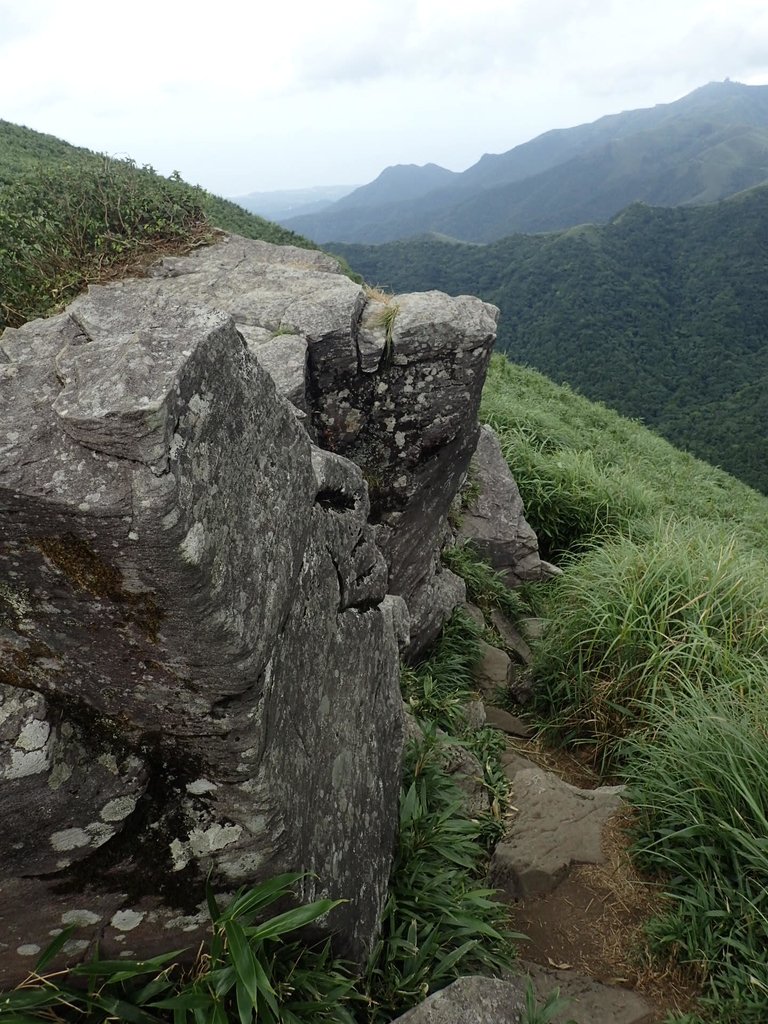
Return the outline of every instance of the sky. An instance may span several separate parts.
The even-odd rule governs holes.
[[[433,162],[460,172],[487,153],[503,152],[547,130],[588,122],[606,114],[673,101],[703,84],[728,77],[749,84],[768,84],[768,0],[299,0],[215,1],[131,0],[127,5],[93,0],[0,0],[0,117],[112,156],[128,156],[167,175],[177,169],[185,179],[221,195],[372,181],[388,164]]]

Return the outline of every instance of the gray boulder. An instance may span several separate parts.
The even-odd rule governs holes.
[[[0,362],[0,812],[8,840],[0,849],[0,986],[20,981],[55,931],[72,922],[78,926],[56,964],[78,960],[98,941],[101,955],[145,957],[170,948],[195,947],[204,929],[203,883],[208,870],[223,892],[287,869],[312,871],[298,895],[305,900],[328,894],[349,900],[328,920],[346,954],[362,958],[374,935],[385,894],[395,830],[403,724],[398,684],[398,646],[406,616],[386,594],[387,570],[368,524],[368,494],[361,470],[338,455],[316,448],[226,313],[211,310],[204,292],[194,304],[159,292],[159,280],[93,289],[66,313],[4,334]],[[285,269],[309,297],[317,287],[291,263]],[[295,326],[310,330],[310,315],[302,306]],[[342,303],[332,287],[328,323]],[[306,254],[312,274],[328,258]],[[340,277],[339,294],[349,295],[351,283]]]
[[[458,531],[458,541],[470,542],[480,555],[503,574],[509,586],[514,587],[525,581],[539,580],[544,576],[536,534],[525,519],[522,498],[502,452],[497,436],[490,426],[484,425],[480,431],[476,450],[470,463],[469,478],[478,491],[464,509]]]
[[[525,982],[521,980],[504,980],[482,977],[462,977],[445,988],[433,994],[421,1003],[396,1019],[392,1024],[521,1024],[525,1003]]]

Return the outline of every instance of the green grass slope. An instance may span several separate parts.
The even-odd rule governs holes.
[[[230,202],[182,181],[177,174],[168,179],[147,168],[138,168],[131,161],[111,159],[23,127],[0,121],[0,327],[15,326],[60,307],[90,282],[136,267],[164,251],[181,251],[210,237],[213,227],[278,244],[314,247],[310,241],[248,212]]]
[[[768,491],[768,275],[768,188],[756,188],[716,204],[694,208],[660,209],[634,204],[605,226],[590,225],[547,235],[513,236],[484,247],[426,239],[375,246],[331,246],[371,282],[398,290],[438,288],[454,294],[476,293],[501,307],[498,343],[516,362],[528,364],[631,417],[641,418],[671,441],[722,467],[763,491]]]

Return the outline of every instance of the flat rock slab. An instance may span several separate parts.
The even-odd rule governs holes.
[[[511,736],[527,739],[533,735],[531,728],[520,718],[501,708],[486,705],[486,724]]]
[[[518,813],[507,836],[495,849],[489,870],[490,884],[513,898],[548,892],[556,887],[573,863],[602,863],[604,859],[601,847],[602,826],[621,806],[621,787],[603,787],[592,790],[584,790],[564,782],[552,773],[535,768],[516,772],[514,780],[513,801]]]
[[[501,755],[501,762],[503,769],[505,775],[510,782],[514,782],[518,774],[525,771],[538,769],[536,763],[522,755],[512,748],[508,747]]]
[[[578,972],[548,969],[532,963],[526,963],[525,967],[536,991],[539,1000],[542,1004],[554,989],[559,989],[561,997],[568,1000],[566,1007],[552,1018],[552,1024],[609,1024],[649,1024],[654,1014],[649,1003],[637,993],[627,989],[606,985]]]
[[[530,647],[521,634],[500,610],[494,609],[491,613],[491,622],[501,637],[507,649],[515,653],[524,665],[532,664],[533,657]]]
[[[391,1024],[522,1024],[524,1007],[525,981],[516,979],[509,981],[483,977],[464,977],[430,996],[423,1002],[395,1020]]]

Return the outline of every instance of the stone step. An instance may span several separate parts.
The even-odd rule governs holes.
[[[532,981],[540,1003],[544,1002],[554,989],[559,989],[560,996],[567,1001],[566,1006],[552,1018],[552,1024],[632,1024],[649,1024],[653,1017],[652,1007],[642,996],[635,992],[621,987],[604,984],[579,972],[546,968],[536,964],[521,962]]]
[[[508,735],[525,739],[531,738],[533,734],[531,727],[520,718],[501,708],[491,705],[486,705],[485,712],[487,725],[503,732]]]
[[[604,823],[622,807],[621,787],[602,787],[588,791],[568,784],[552,773],[538,768],[516,770],[514,776],[512,800],[517,812],[507,834],[494,850],[489,870],[489,884],[512,899],[549,892],[557,886],[574,863],[598,864],[605,862],[601,847],[601,834]]]

